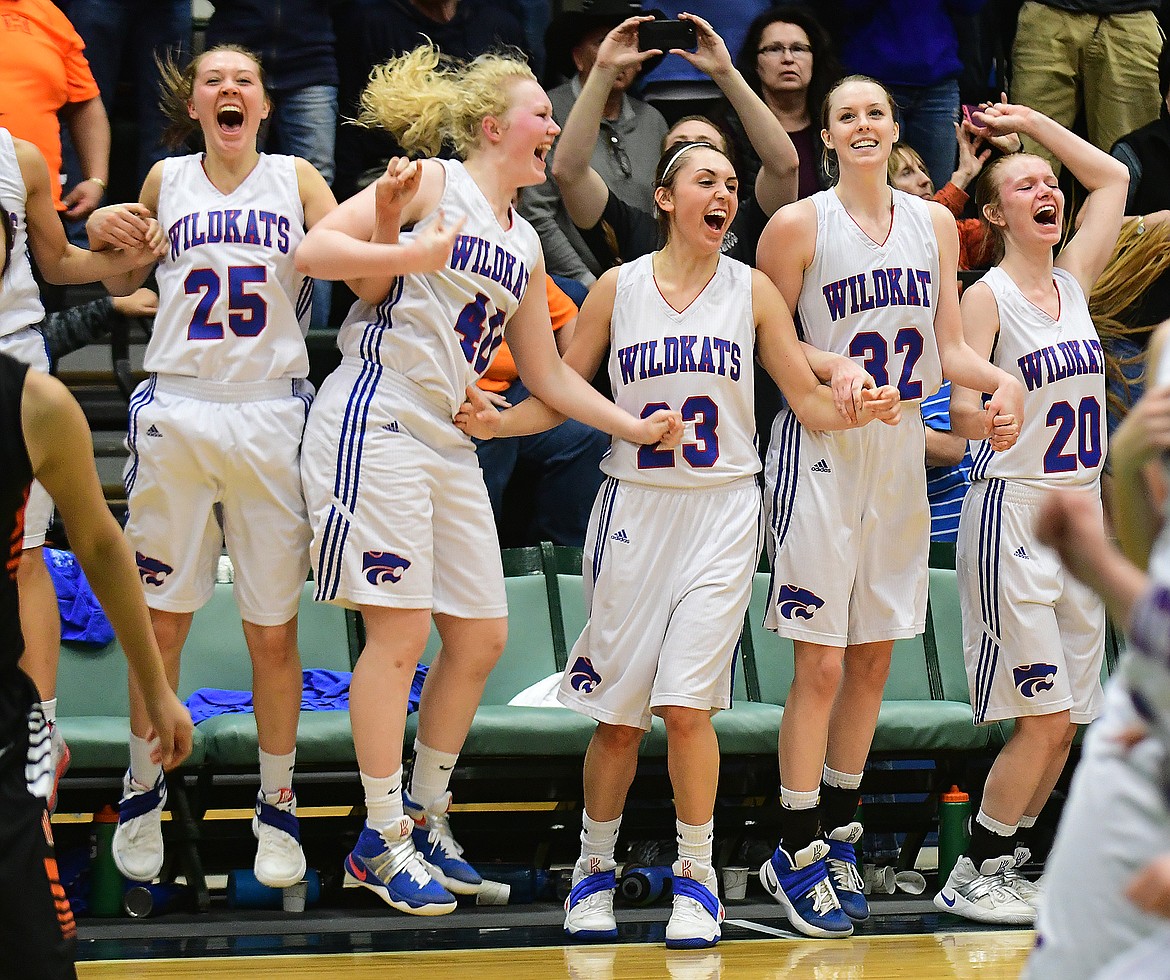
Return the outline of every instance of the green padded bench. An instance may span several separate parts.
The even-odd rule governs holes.
[[[584,757],[595,723],[565,708],[516,706],[507,704],[520,691],[564,668],[565,634],[561,616],[563,600],[573,601],[572,585],[558,595],[556,574],[546,574],[546,565],[553,560],[553,546],[507,549],[503,554],[509,616],[507,645],[488,679],[461,755],[464,759],[494,757]],[[431,663],[441,644],[434,626],[422,662]],[[407,718],[406,747],[411,750],[417,728],[417,716],[413,714]],[[579,586],[575,598],[580,606]]]
[[[179,696],[184,699],[199,688],[252,690],[252,673],[240,616],[230,584],[217,583],[211,600],[196,614],[183,651]],[[313,583],[305,583],[298,612],[298,645],[303,669],[319,668],[342,672],[352,671],[356,633],[353,618],[342,608],[313,601]],[[343,768],[352,770],[356,764],[348,711],[301,711],[297,736],[297,768]],[[255,717],[252,713],[214,716],[196,726],[207,742],[207,762],[212,771],[235,770],[258,771],[258,746]]]
[[[872,749],[873,753],[930,758],[942,753],[976,752],[988,748],[990,733],[973,725],[970,707],[965,698],[954,698],[938,679],[939,669],[933,658],[933,637],[928,610],[928,629],[923,636],[897,641],[894,646],[890,674],[885,687]],[[778,636],[762,626],[769,587],[769,574],[757,572],[754,578],[752,600],[749,609],[756,670],[758,674],[761,700],[774,705],[783,705],[791,685],[794,667],[792,641]]]
[[[129,718],[128,665],[119,643],[115,640],[104,646],[63,642],[61,646],[57,693],[58,701],[57,724],[71,751],[71,765],[67,779],[85,774],[116,774],[119,780],[129,765]],[[197,729],[194,734],[192,751],[183,768],[196,768],[204,763],[207,752],[207,738]]]

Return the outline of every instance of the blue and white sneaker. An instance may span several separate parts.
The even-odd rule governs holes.
[[[483,879],[473,867],[461,857],[464,849],[453,839],[447,815],[451,800],[451,792],[446,793],[427,808],[414,803],[403,789],[402,796],[404,812],[414,821],[413,839],[416,849],[433,877],[450,892],[457,895],[475,895],[483,883]]]
[[[858,871],[855,844],[862,837],[863,825],[855,821],[831,831],[827,838],[829,852],[826,861],[830,882],[842,909],[852,921],[865,921],[869,916],[869,907],[863,891],[864,883]]]
[[[164,857],[164,848],[161,827],[161,816],[167,800],[167,791],[164,777],[161,771],[153,787],[147,787],[134,780],[128,770],[123,779],[123,795],[119,802],[119,821],[112,841],[112,855],[118,869],[125,878],[149,883],[160,874]]]
[[[791,856],[779,846],[774,854],[760,869],[759,876],[764,888],[783,908],[793,928],[806,935],[821,938],[842,938],[850,936],[853,931],[852,922],[842,909],[829,879],[825,860],[829,852],[829,845],[823,840],[817,839]]]
[[[718,943],[721,935],[720,924],[724,918],[724,909],[718,897],[718,879],[714,869],[681,859],[672,865],[673,909],[666,928],[665,941],[668,949],[698,949],[711,947]]]
[[[599,940],[616,939],[618,932],[613,910],[613,904],[616,887],[616,863],[611,859],[591,856],[581,858],[574,867],[572,888],[565,902],[564,932],[569,938],[577,940]]]
[[[261,884],[274,888],[288,888],[304,879],[307,868],[306,860],[300,842],[299,823],[296,814],[296,798],[291,788],[286,788],[268,796],[258,792],[252,828],[258,844],[254,867],[254,875]]]
[[[346,883],[356,883],[372,891],[392,907],[405,913],[426,916],[448,914],[456,909],[456,899],[443,886],[433,879],[415,848],[411,833],[413,821],[404,816],[399,824],[400,836],[389,839],[365,823],[354,849],[344,861]]]

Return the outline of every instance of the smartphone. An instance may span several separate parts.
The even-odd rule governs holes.
[[[656,49],[666,52],[672,49],[680,49],[691,50],[697,48],[697,34],[693,22],[674,19],[658,19],[642,23],[639,27],[639,51]]]
[[[982,111],[981,107],[977,104],[963,104],[961,107],[962,114],[964,119],[976,126],[982,125],[974,119],[973,115]]]

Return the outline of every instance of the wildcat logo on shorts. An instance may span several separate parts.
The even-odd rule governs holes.
[[[579,656],[573,664],[570,673],[570,684],[573,689],[584,694],[591,693],[603,680],[587,657]]]
[[[363,554],[363,570],[368,581],[374,585],[380,585],[388,582],[392,584],[399,582],[405,572],[413,564],[409,560],[392,553],[379,551],[368,551]]]
[[[139,574],[145,585],[161,586],[167,576],[175,571],[172,566],[168,565],[157,559],[147,556],[140,552],[136,551],[135,556]]]
[[[781,585],[777,599],[777,605],[780,615],[789,620],[796,618],[807,620],[811,619],[824,604],[824,600],[809,590],[789,584]]]
[[[1044,663],[1035,663],[1013,667],[1013,679],[1016,687],[1024,697],[1031,698],[1043,691],[1051,690],[1054,685],[1054,679],[1059,667],[1055,665]]]

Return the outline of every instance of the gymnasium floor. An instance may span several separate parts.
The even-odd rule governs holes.
[[[874,915],[848,940],[819,941],[796,937],[773,904],[749,893],[748,901],[728,904],[722,943],[713,951],[666,951],[662,941],[670,904],[618,910],[620,936],[616,944],[564,947],[560,906],[550,902],[494,908],[463,908],[438,919],[411,918],[367,905],[287,916],[281,913],[215,911],[203,917],[173,915],[151,920],[83,920],[79,930],[79,976],[84,980],[170,980],[280,977],[284,980],[333,977],[387,980],[468,976],[466,980],[561,978],[572,980],[746,980],[750,978],[809,978],[815,980],[879,980],[898,978],[998,980],[1017,977],[1034,939],[1030,931],[985,928],[936,912],[927,897],[874,899]]]

